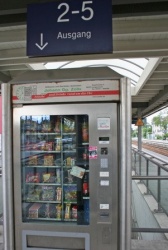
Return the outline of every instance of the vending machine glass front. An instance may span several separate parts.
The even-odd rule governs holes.
[[[21,158],[22,194],[22,222],[40,222],[45,221],[73,223],[81,225],[89,225],[89,156],[88,152],[89,142],[88,115],[66,115],[62,116],[52,115],[42,115],[38,116],[20,116],[21,130]]]

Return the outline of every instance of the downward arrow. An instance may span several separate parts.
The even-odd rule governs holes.
[[[48,43],[47,41],[44,45],[43,42],[43,33],[41,33],[40,36],[40,45],[37,43],[34,44],[41,50],[43,50],[48,44]]]

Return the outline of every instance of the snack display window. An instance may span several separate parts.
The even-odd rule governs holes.
[[[75,223],[79,225],[85,225],[89,224],[89,156],[89,140],[88,119],[88,115],[69,115],[65,116],[47,115],[41,116],[20,116],[21,130],[21,153],[22,201],[22,222],[34,222],[41,221],[69,223]]]

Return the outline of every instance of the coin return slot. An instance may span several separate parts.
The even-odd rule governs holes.
[[[100,217],[106,217],[104,218],[109,217],[109,213],[102,212],[104,213],[100,213]]]
[[[108,148],[107,147],[103,147],[102,149],[101,147],[101,155],[107,155],[108,153]]]
[[[32,235],[30,236],[31,235],[27,236],[27,245],[28,249],[34,248],[39,249],[43,248],[44,249],[49,249],[49,248],[53,249],[57,250],[55,249],[77,250],[84,250],[85,248],[85,239],[83,238],[77,238],[63,237],[59,237],[53,236],[55,237],[49,236],[40,236],[36,235],[34,236]]]

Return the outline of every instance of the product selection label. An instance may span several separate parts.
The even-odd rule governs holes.
[[[109,207],[109,204],[100,204],[100,209],[105,209],[106,210],[107,209],[108,211]]]
[[[109,184],[109,180],[100,180],[100,186],[109,186],[110,182]]]
[[[100,172],[100,177],[109,177],[109,172]]]

